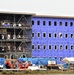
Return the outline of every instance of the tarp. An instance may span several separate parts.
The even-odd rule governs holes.
[[[28,61],[32,63],[32,64],[39,65],[47,65],[48,64],[48,60],[52,61],[52,60],[56,61],[57,60],[50,58],[52,59],[48,58],[20,58],[16,59],[18,60],[22,63],[24,61]]]
[[[72,63],[70,62],[74,63],[74,57],[67,57],[63,59],[62,62],[68,63]]]
[[[5,58],[4,60],[4,58],[0,58],[0,65],[4,65]]]

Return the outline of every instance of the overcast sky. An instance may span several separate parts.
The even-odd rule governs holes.
[[[0,0],[0,11],[21,11],[35,13],[39,14],[52,15],[59,15],[57,16],[61,15],[66,16],[64,15],[68,16],[66,15],[70,16],[74,16],[74,0]]]

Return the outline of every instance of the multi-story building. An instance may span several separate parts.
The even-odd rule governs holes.
[[[25,57],[31,57],[31,52],[32,54],[31,50],[32,51],[31,45],[32,45],[31,41],[32,37],[31,38],[32,30],[32,15],[34,14],[28,13],[14,12],[0,12],[0,57],[10,58],[14,59],[12,58]]]
[[[33,36],[32,41],[32,57],[46,57],[53,58],[57,59],[57,63],[61,63],[61,59],[67,57],[74,57],[74,17],[67,17],[63,16],[65,17],[53,16],[33,16],[32,21],[32,38]]]
[[[27,57],[42,57],[55,58],[57,61],[57,63],[61,63],[61,59],[65,57],[73,57],[74,55],[74,17],[67,17],[63,16],[65,17],[53,16],[38,16],[36,15],[32,17],[33,14],[29,13],[6,12],[0,12],[0,57],[9,58]],[[31,54],[32,52],[32,56]]]

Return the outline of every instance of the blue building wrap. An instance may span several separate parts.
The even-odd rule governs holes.
[[[32,19],[32,47],[33,45],[32,50],[32,57],[44,57],[53,58],[57,59],[57,63],[60,64],[62,63],[61,60],[66,57],[74,57],[74,19],[72,18],[55,17],[48,17],[34,16]],[[43,22],[45,21],[45,23],[43,26]],[[39,36],[38,38],[38,34],[39,32]],[[38,23],[39,20],[39,25]],[[44,37],[43,35],[44,33]]]

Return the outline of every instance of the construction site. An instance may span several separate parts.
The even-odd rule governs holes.
[[[9,12],[3,12],[1,13],[0,11],[0,57],[14,59],[14,58],[23,57],[23,58],[26,57],[31,57],[31,53],[32,49],[31,47],[31,43],[32,35],[31,37],[32,29],[32,25],[31,20],[32,14],[27,14],[29,13],[25,14],[27,13],[18,13],[14,12],[16,13],[11,12],[13,13]]]

